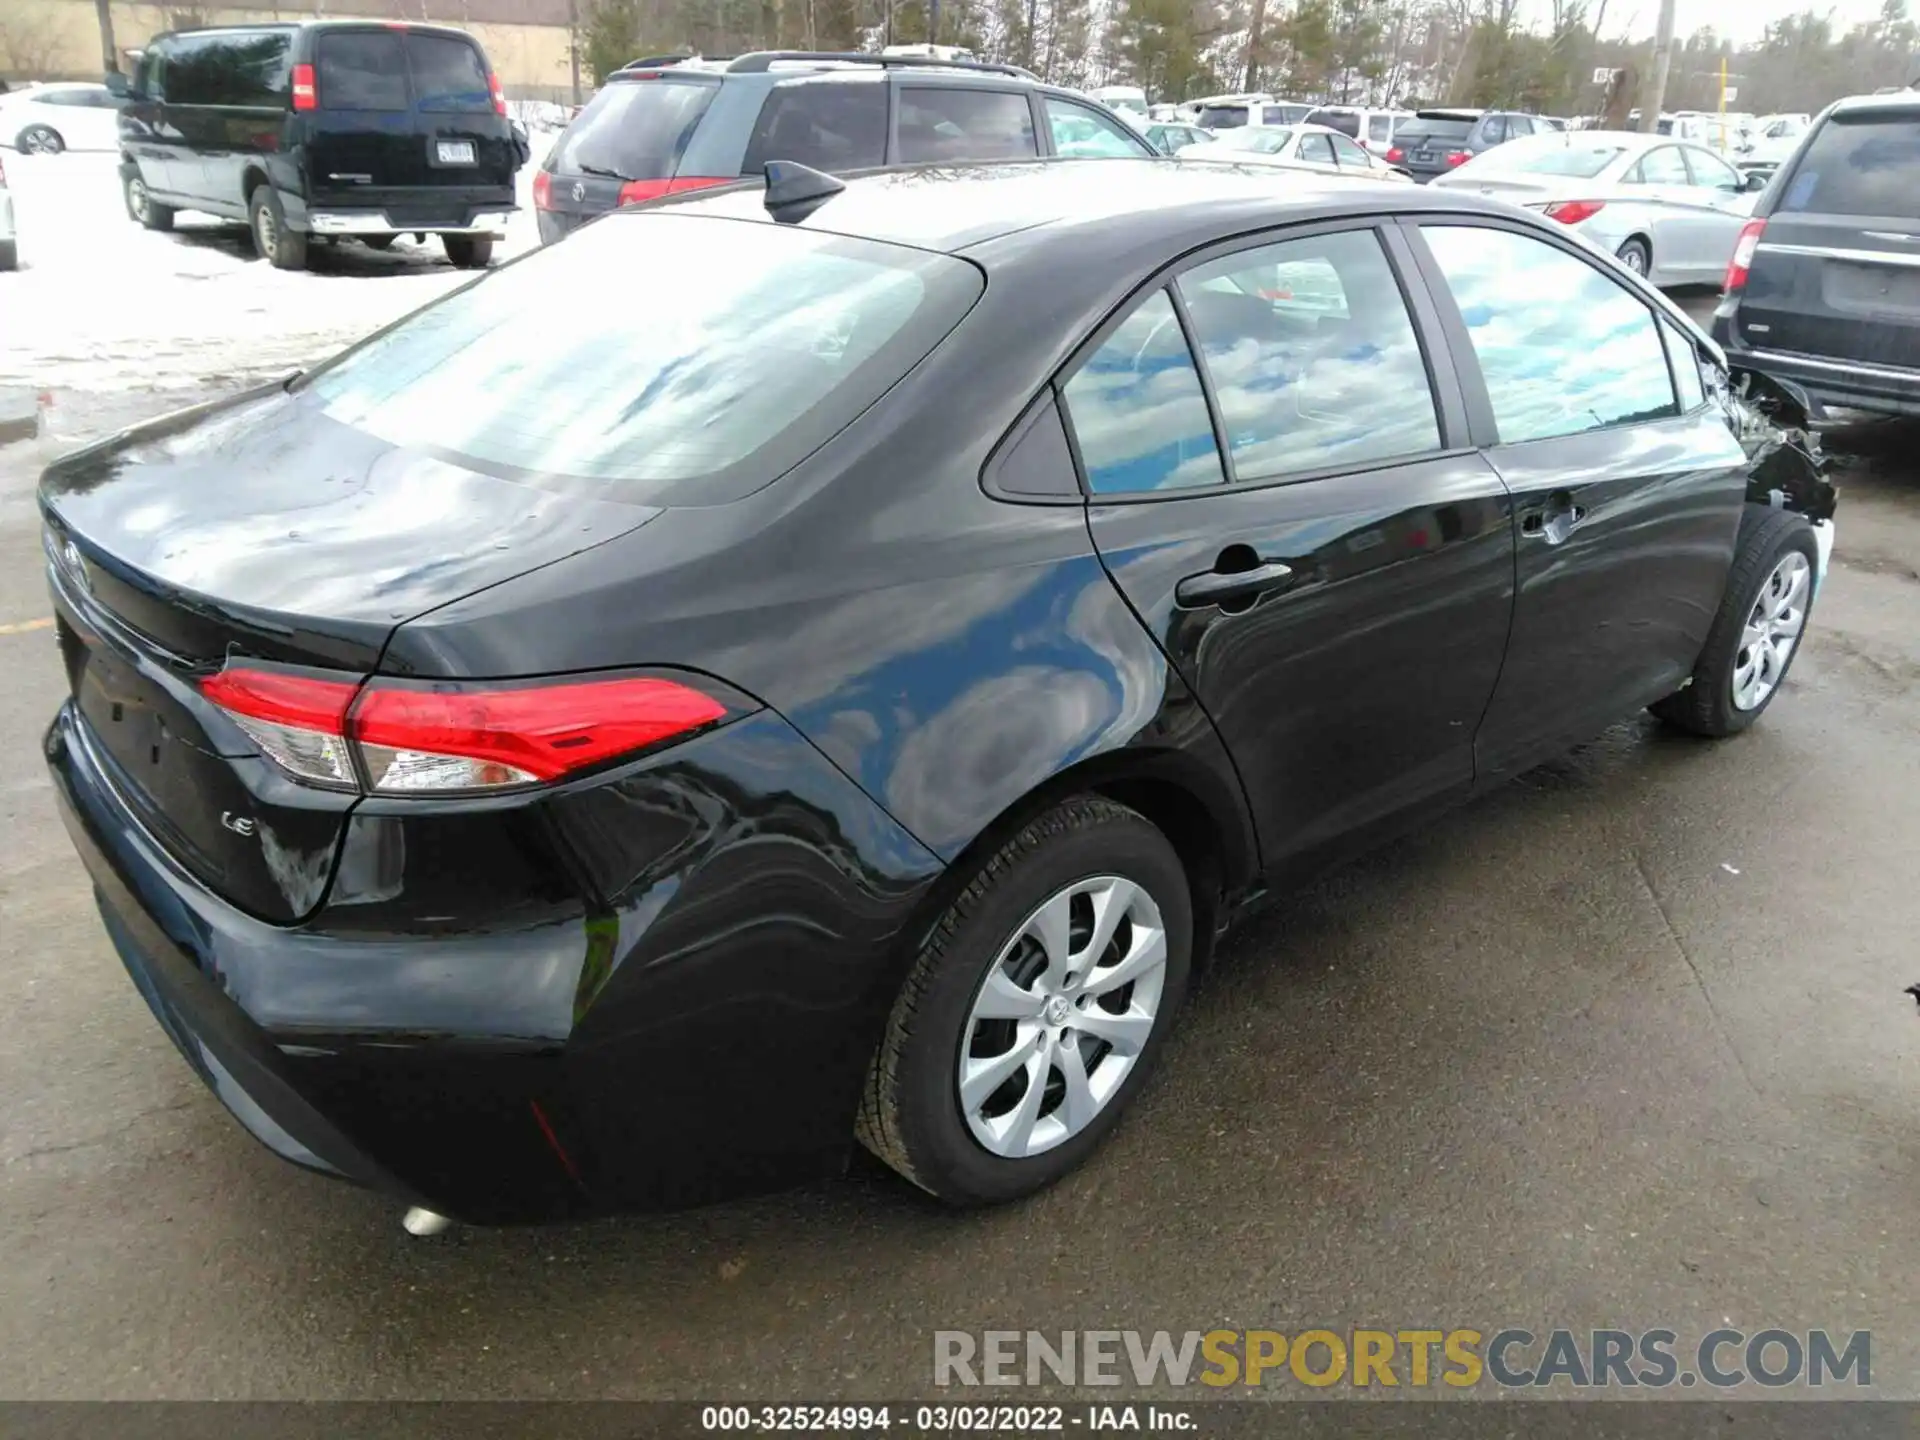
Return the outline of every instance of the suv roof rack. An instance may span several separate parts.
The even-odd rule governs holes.
[[[619,69],[626,70],[641,68],[670,66],[701,58],[697,53],[679,53],[673,54],[643,57],[631,60],[622,65]]]
[[[813,62],[828,64],[870,65],[884,68],[945,69],[991,73],[1038,81],[1038,77],[1028,70],[1010,64],[904,55],[888,55],[860,52],[763,51],[742,54],[725,66],[729,73],[763,73],[780,63],[797,62]]]

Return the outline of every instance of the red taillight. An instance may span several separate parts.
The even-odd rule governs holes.
[[[1404,160],[1406,154],[1400,146],[1391,146],[1386,153],[1385,158],[1389,164],[1398,164]]]
[[[373,793],[426,795],[499,789],[551,781],[723,720],[727,706],[688,685],[657,676],[507,686],[448,683],[320,679],[284,671],[236,667],[207,678],[199,687],[284,770],[300,780],[332,788],[360,789],[363,781]]]
[[[497,73],[490,72],[488,76],[489,89],[494,111],[503,117],[508,113],[506,98]]]
[[[359,686],[357,680],[322,679],[280,671],[231,667],[201,682],[201,693],[227,713],[270,759],[296,778],[333,789],[359,789],[345,735],[345,719]]]
[[[1576,225],[1590,218],[1604,208],[1604,202],[1580,200],[1553,202],[1544,207],[1544,214],[1548,217],[1567,225]]]
[[[296,111],[311,111],[317,108],[317,96],[315,86],[315,70],[311,64],[297,64],[292,67],[291,78],[291,88],[292,108]]]
[[[674,194],[730,183],[735,177],[678,177],[673,179],[635,180],[626,182],[620,190],[618,204],[623,205],[636,204]]]
[[[1445,158],[1446,165],[1450,167],[1457,167],[1465,163],[1472,158],[1470,152],[1464,151],[1455,151],[1449,153]]]
[[[551,190],[551,174],[543,170],[536,173],[532,185],[532,196],[536,208],[542,210],[553,210]]]
[[[1756,250],[1767,223],[1766,219],[1752,219],[1745,224],[1739,234],[1725,276],[1723,288],[1728,294],[1742,289],[1747,282]]]

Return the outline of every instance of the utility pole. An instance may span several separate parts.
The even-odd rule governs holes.
[[[936,46],[939,42],[940,0],[929,0],[928,10],[929,20],[929,28],[928,43]]]
[[[101,41],[103,61],[103,74],[119,73],[118,51],[115,41],[111,9],[111,0],[95,0]]]
[[[1660,0],[1651,81],[1640,101],[1641,116],[1638,129],[1645,134],[1657,131],[1670,69],[1675,23],[1675,0]]]
[[[571,76],[571,105],[578,108],[581,102],[579,51],[579,33],[577,0],[569,0],[569,52]]]

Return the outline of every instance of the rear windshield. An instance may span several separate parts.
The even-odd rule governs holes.
[[[1445,141],[1463,140],[1470,134],[1475,121],[1467,118],[1429,118],[1417,116],[1402,123],[1395,138],[1404,147],[1430,138]]]
[[[1351,138],[1358,138],[1360,133],[1360,117],[1356,112],[1336,110],[1321,109],[1311,112],[1306,118],[1306,123],[1322,125],[1340,132]]]
[[[331,418],[381,439],[547,488],[647,504],[718,504],[761,488],[833,436],[928,353],[958,322],[983,289],[977,269],[953,257],[803,229],[684,214],[633,212],[615,215],[447,297],[355,348],[296,388]],[[671,276],[672,284],[650,289],[641,314],[608,298],[630,293],[636,276]]]
[[[1806,146],[1777,207],[1780,211],[1844,215],[1920,218],[1920,117],[1868,115],[1857,118],[1832,117],[1819,128]]]
[[[405,58],[398,33],[384,31],[323,33],[317,51],[318,105],[328,110],[406,111],[410,101]]]
[[[488,75],[477,48],[455,37],[413,33],[405,37],[417,106],[422,111],[440,113],[489,113],[494,109]]]
[[[1233,105],[1213,105],[1201,107],[1196,123],[1205,128],[1219,129],[1240,127],[1248,124],[1248,107],[1243,104]]]
[[[553,169],[607,174],[626,179],[654,179],[672,177],[697,125],[719,87],[713,82],[652,79],[609,82],[589,103],[558,142]]]

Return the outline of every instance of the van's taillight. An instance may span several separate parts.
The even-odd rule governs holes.
[[[1756,250],[1767,223],[1766,219],[1751,219],[1743,226],[1738,236],[1723,283],[1724,292],[1730,293],[1741,290],[1747,282]]]
[[[493,107],[497,114],[505,116],[508,112],[506,99],[502,85],[496,72],[490,72],[488,76],[488,84]]]
[[[259,744],[266,755],[295,778],[331,788],[368,789],[373,793],[429,795],[494,790],[548,782],[715,724],[729,716],[728,706],[687,683],[655,675],[516,684],[327,679],[268,669],[232,666],[201,683],[201,690]]]
[[[317,96],[315,86],[315,70],[311,64],[297,64],[292,67],[291,78],[291,90],[292,108],[296,111],[311,111],[317,108]]]
[[[536,172],[532,185],[532,195],[535,207],[541,210],[553,210],[551,189],[552,183],[550,173],[544,170]]]
[[[624,205],[636,204],[674,194],[730,183],[737,177],[689,177],[684,176],[671,179],[631,180],[622,185],[617,203]]]

